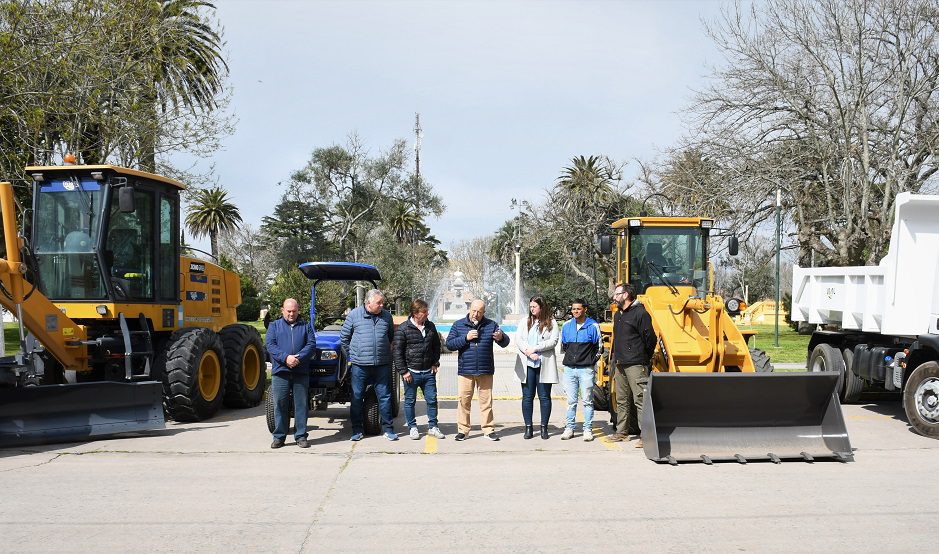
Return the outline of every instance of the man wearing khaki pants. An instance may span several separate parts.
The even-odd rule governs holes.
[[[644,394],[649,375],[652,355],[655,349],[657,340],[650,316],[642,304],[637,301],[635,288],[630,282],[615,286],[613,298],[617,305],[617,310],[613,317],[613,340],[611,358],[614,363],[614,384],[616,400],[616,432],[607,439],[615,442],[628,440],[627,432],[632,422],[638,428],[641,421]],[[631,404],[639,421],[631,422],[629,418]],[[636,448],[642,448],[642,438],[636,442]]]
[[[509,343],[509,339],[494,321],[485,318],[485,303],[478,299],[472,302],[467,316],[453,323],[446,341],[449,350],[458,352],[458,390],[459,398],[458,421],[458,432],[454,440],[461,441],[467,438],[471,426],[470,411],[474,389],[478,389],[482,431],[489,440],[498,441],[492,411],[492,391],[494,370],[493,343],[497,344],[504,349]]]

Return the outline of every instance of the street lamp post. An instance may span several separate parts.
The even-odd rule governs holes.
[[[776,195],[776,294],[775,317],[775,327],[774,346],[779,348],[779,325],[780,303],[780,271],[781,227],[781,190],[777,188]]]
[[[515,278],[515,293],[514,304],[516,313],[521,314],[521,294],[520,271],[520,205],[517,199],[513,198],[511,202],[512,209],[517,210],[516,215],[516,224],[514,240]]]

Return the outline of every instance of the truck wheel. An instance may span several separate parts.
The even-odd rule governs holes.
[[[844,348],[842,352],[845,366],[843,387],[840,390],[842,403],[852,403],[858,401],[864,386],[864,380],[857,376],[853,369],[853,359],[854,357],[853,348]]]
[[[364,400],[364,433],[368,435],[378,435],[381,431],[381,420],[378,400],[376,395],[374,389],[369,389],[366,393]]]
[[[922,364],[915,369],[907,380],[903,392],[903,404],[909,422],[916,432],[924,436],[932,438],[939,438],[939,363],[931,361]]]
[[[833,371],[839,374],[838,382],[836,386],[836,390],[841,391],[843,387],[845,362],[840,351],[833,346],[826,343],[819,343],[812,351],[807,360],[807,372],[818,372]]]
[[[174,333],[170,338],[164,351],[160,353],[157,367],[163,370],[164,408],[167,415],[177,421],[191,422],[204,420],[215,414],[221,405],[224,394],[224,350],[219,335],[207,328],[185,328]]]
[[[224,401],[225,407],[238,408],[247,408],[257,406],[262,400],[266,383],[266,370],[264,348],[260,335],[255,328],[242,324],[235,324],[224,327],[219,334],[225,351],[226,366],[225,371],[226,383]]]
[[[755,372],[760,373],[769,373],[774,371],[774,366],[772,365],[770,357],[763,350],[756,348],[751,348],[749,349],[754,366]]]

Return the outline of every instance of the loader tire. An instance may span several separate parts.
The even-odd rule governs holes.
[[[235,408],[250,408],[258,405],[263,398],[266,381],[266,369],[264,347],[259,332],[253,327],[242,324],[235,324],[224,327],[219,333],[225,352],[225,394],[223,402],[226,407]]]
[[[769,373],[774,372],[774,366],[772,365],[770,357],[763,350],[756,348],[751,348],[749,349],[755,372],[760,373]]]
[[[930,361],[920,365],[912,372],[903,389],[903,404],[909,423],[917,433],[930,438],[939,438],[939,364],[935,361]]]
[[[593,387],[593,409],[595,410],[612,412],[610,402],[610,392],[604,387],[599,386],[595,384]]]
[[[225,356],[221,340],[218,334],[207,328],[184,328],[174,333],[170,338],[164,351],[159,354],[157,365],[163,371],[164,411],[172,419],[183,422],[193,422],[207,419],[217,412],[222,403],[225,388],[224,369]]]
[[[845,366],[843,385],[839,390],[840,397],[842,403],[852,403],[858,401],[864,387],[864,380],[857,376],[853,369],[853,361],[854,355],[853,348],[843,348],[842,353]]]
[[[366,394],[364,400],[364,433],[367,435],[377,435],[381,433],[382,427],[378,400],[376,395],[374,389],[370,389]]]

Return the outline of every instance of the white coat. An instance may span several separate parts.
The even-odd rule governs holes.
[[[541,383],[554,384],[559,382],[555,349],[559,339],[559,331],[556,321],[552,318],[550,327],[541,333],[541,341],[535,348],[540,357],[541,362],[539,379]],[[520,322],[516,333],[515,340],[518,350],[515,367],[516,377],[521,383],[525,383],[527,379],[527,363],[529,359],[524,351],[529,348],[528,339],[529,330],[526,320]]]

